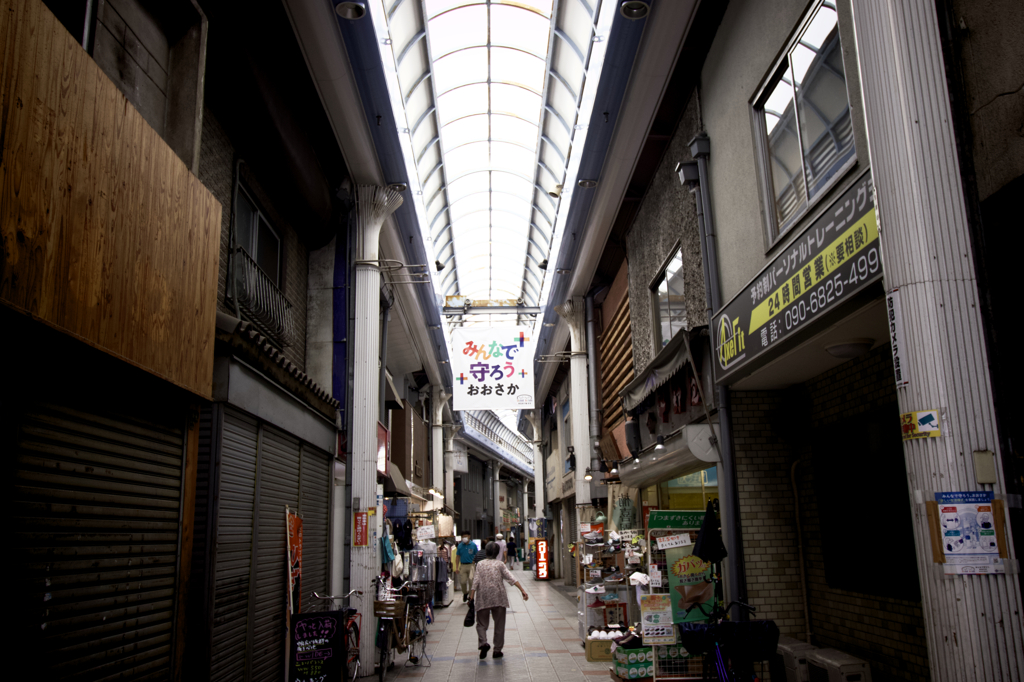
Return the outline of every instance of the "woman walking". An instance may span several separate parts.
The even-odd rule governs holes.
[[[494,621],[494,647],[493,658],[502,658],[506,613],[509,603],[504,581],[518,588],[524,601],[528,601],[528,595],[519,581],[515,579],[508,567],[498,559],[501,549],[497,543],[491,542],[485,548],[487,558],[475,565],[475,574],[472,588],[469,597],[475,608],[478,645],[481,660],[486,658],[487,653],[492,647],[487,641],[487,629],[492,616]]]

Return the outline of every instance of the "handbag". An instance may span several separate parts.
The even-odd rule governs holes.
[[[468,603],[469,610],[465,617],[464,622],[464,627],[470,627],[474,626],[475,622],[475,611],[474,600],[470,599]]]

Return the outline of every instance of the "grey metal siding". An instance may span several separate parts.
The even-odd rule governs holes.
[[[214,586],[210,681],[244,680],[245,675],[249,610],[250,568],[252,555],[253,522],[257,444],[257,421],[241,412],[227,408],[224,417],[218,477],[218,504],[214,567]]]
[[[84,679],[117,678],[121,680],[170,679],[173,642],[182,477],[184,414],[179,425],[158,424],[113,414],[98,414],[56,405],[31,405],[19,416],[20,428],[16,444],[11,523],[16,564],[13,586],[35,593],[30,600],[39,606],[31,621],[16,624],[40,632],[38,657],[33,657],[36,673],[47,679]]]
[[[304,519],[303,572],[303,612],[310,608],[309,600],[312,591],[325,592],[328,587],[328,571],[330,504],[330,487],[333,476],[332,470],[333,464],[331,456],[307,444],[303,444],[301,456],[301,491],[300,510]]]

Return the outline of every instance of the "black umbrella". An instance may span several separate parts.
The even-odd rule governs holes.
[[[713,502],[709,501],[704,519],[694,545],[693,554],[708,563],[718,563],[727,556],[727,551],[722,540],[717,515],[714,510]]]

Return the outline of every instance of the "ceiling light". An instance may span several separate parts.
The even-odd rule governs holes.
[[[562,184],[557,184],[554,189],[548,192],[549,196],[555,198],[559,198],[562,192],[563,186]]]
[[[543,259],[538,265],[539,269],[544,270],[546,270],[548,266],[548,261],[547,259]]]
[[[619,473],[618,470],[617,463],[613,462],[609,472],[611,474],[616,475]]]
[[[546,327],[555,327],[556,325],[556,323],[544,323],[543,326]]]
[[[388,189],[398,192],[403,192],[407,190],[407,185],[403,183],[392,183],[387,186]]]
[[[874,344],[874,340],[869,338],[855,338],[843,342],[830,345],[825,347],[826,352],[837,358],[846,359],[854,358],[862,355],[868,352]]]
[[[555,270],[557,274],[567,274],[571,272],[571,268],[559,268]]]
[[[593,476],[590,468],[588,468],[584,476],[584,480],[589,481],[593,479]]]
[[[578,186],[585,189],[595,188],[598,184],[596,180],[588,179],[582,179],[578,181]]]
[[[442,271],[445,267],[443,263],[440,262],[440,260],[435,260],[435,267],[438,272]]]
[[[644,18],[648,15],[650,8],[646,1],[638,0],[624,0],[620,6],[620,14],[627,19],[636,20]]]
[[[658,435],[656,440],[656,444],[654,448],[654,452],[660,452],[665,450],[664,441],[664,436]]]
[[[345,1],[338,4],[335,8],[336,13],[343,19],[356,20],[360,19],[365,16],[367,11],[365,2],[353,1]]]

